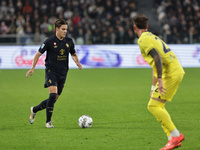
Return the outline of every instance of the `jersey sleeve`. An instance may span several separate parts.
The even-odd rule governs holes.
[[[139,47],[143,50],[146,55],[148,55],[150,51],[154,48],[154,44],[153,46],[151,39],[147,37],[144,38],[139,41]]]
[[[71,55],[75,53],[76,53],[73,40],[71,40],[70,49],[70,51],[69,51]]]
[[[40,47],[38,51],[43,54],[47,49],[48,45],[48,41],[46,39]]]

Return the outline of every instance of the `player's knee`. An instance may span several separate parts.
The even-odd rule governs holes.
[[[60,95],[56,95],[56,97],[54,101],[55,104],[57,100],[58,100],[59,96]]]
[[[154,105],[148,105],[147,108],[152,114],[158,109],[158,106]]]
[[[59,95],[57,93],[56,100],[59,98]]]
[[[164,104],[158,101],[151,99],[150,100],[147,106],[147,109],[152,113],[156,111],[161,108]]]
[[[150,112],[154,109],[151,105],[148,105],[147,108]]]

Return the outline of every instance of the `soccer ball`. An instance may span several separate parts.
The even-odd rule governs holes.
[[[82,128],[90,128],[92,126],[93,122],[92,118],[90,116],[86,115],[82,115],[78,120],[78,125]]]

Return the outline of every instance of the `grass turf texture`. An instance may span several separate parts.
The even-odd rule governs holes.
[[[25,74],[27,70],[0,70],[0,97],[1,101],[0,110],[0,149],[4,150],[15,149],[19,150],[46,149],[65,149],[74,150],[78,149],[97,150],[156,150],[162,147],[167,143],[167,139],[159,124],[154,117],[150,114],[146,108],[148,102],[151,85],[151,69],[93,69],[73,70],[71,69],[68,74],[67,81],[62,94],[56,103],[53,116],[53,121],[54,129],[45,129],[45,122],[46,119],[45,110],[37,113],[34,124],[29,124],[30,107],[39,103],[48,97],[48,90],[43,88],[44,80],[44,70],[35,70],[33,77],[25,78]],[[199,76],[200,72],[200,68],[185,68],[186,74],[183,81],[180,86],[178,91],[171,103],[167,102],[166,107],[178,129],[185,135],[186,139],[182,144],[181,150],[200,150],[200,117],[200,94],[199,90],[200,80]],[[94,123],[91,129],[81,129],[78,125],[78,118],[84,114],[90,115],[93,119]]]

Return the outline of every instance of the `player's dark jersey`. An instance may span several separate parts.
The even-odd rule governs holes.
[[[41,46],[38,51],[43,54],[46,50],[47,52],[45,62],[46,69],[59,75],[66,75],[69,68],[68,64],[69,62],[69,53],[72,54],[74,54],[75,53],[74,44],[72,40],[72,39],[67,37],[62,40],[60,40],[54,35],[45,40],[43,44]]]

